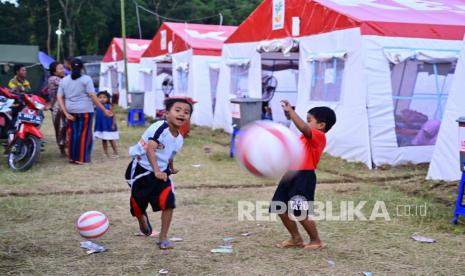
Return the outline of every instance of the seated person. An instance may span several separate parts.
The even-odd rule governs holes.
[[[261,119],[264,120],[271,120],[272,122],[273,118],[272,113],[272,109],[267,105],[266,105],[262,107],[262,114]]]
[[[31,92],[31,87],[29,81],[26,80],[27,72],[26,67],[22,64],[15,64],[13,68],[15,76],[9,81],[8,86],[11,91],[15,93],[27,93]]]

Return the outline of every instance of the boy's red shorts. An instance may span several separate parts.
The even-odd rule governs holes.
[[[127,180],[138,178],[131,184],[130,211],[133,216],[138,217],[144,213],[145,215],[149,202],[154,212],[167,209],[172,209],[176,208],[175,201],[175,187],[169,178],[166,182],[155,177],[154,173],[145,169],[137,163],[133,171],[133,162],[131,162],[127,168],[125,176]],[[144,176],[137,178],[139,174]]]

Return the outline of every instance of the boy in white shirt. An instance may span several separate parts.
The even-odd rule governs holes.
[[[177,172],[173,165],[173,159],[182,147],[183,141],[182,135],[178,132],[181,126],[189,121],[193,110],[192,103],[186,99],[178,98],[169,98],[165,100],[166,110],[166,120],[157,122],[153,124],[144,132],[140,141],[129,149],[129,153],[134,159],[129,165],[126,171],[126,178],[131,188],[130,206],[131,214],[138,219],[140,230],[147,236],[151,235],[152,229],[146,212],[149,202],[154,212],[162,211],[161,218],[161,229],[159,237],[159,245],[160,249],[168,249],[174,247],[172,242],[170,242],[167,235],[175,206],[175,197],[174,188],[169,177],[170,174],[176,174]]]

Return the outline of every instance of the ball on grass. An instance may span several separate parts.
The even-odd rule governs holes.
[[[100,237],[104,235],[108,231],[109,227],[109,221],[107,217],[103,213],[96,211],[90,211],[82,214],[78,219],[76,223],[76,227],[79,233],[83,238],[88,239],[95,239]]]

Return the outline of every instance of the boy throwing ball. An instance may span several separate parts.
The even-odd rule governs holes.
[[[307,116],[307,122],[301,119],[291,106],[288,101],[284,100],[281,104],[286,115],[295,125],[301,133],[300,139],[304,149],[304,156],[302,164],[285,174],[281,180],[272,199],[270,211],[274,213],[278,213],[284,225],[292,237],[276,245],[281,248],[298,247],[302,247],[309,250],[322,249],[325,245],[320,239],[315,223],[307,214],[312,210],[310,206],[314,200],[314,196],[316,184],[316,178],[315,171],[326,144],[326,140],[325,133],[329,131],[336,122],[336,116],[333,110],[327,107],[316,107],[309,110]],[[310,242],[305,244],[303,239],[299,232],[296,221],[289,216],[291,211],[306,231],[310,238]]]
[[[178,171],[174,169],[173,160],[174,156],[179,152],[183,144],[183,139],[178,129],[184,124],[189,121],[193,110],[192,103],[185,99],[177,98],[169,98],[165,100],[166,110],[166,120],[157,122],[153,124],[144,132],[140,141],[129,149],[129,154],[133,157],[133,161],[128,166],[125,176],[131,189],[130,206],[131,214],[137,218],[141,232],[147,236],[151,236],[152,230],[146,211],[149,202],[154,212],[161,211],[161,229],[159,237],[159,249],[165,249],[174,248],[173,243],[168,240],[168,233],[175,205],[175,198],[174,187],[169,177],[170,174],[176,174]]]

